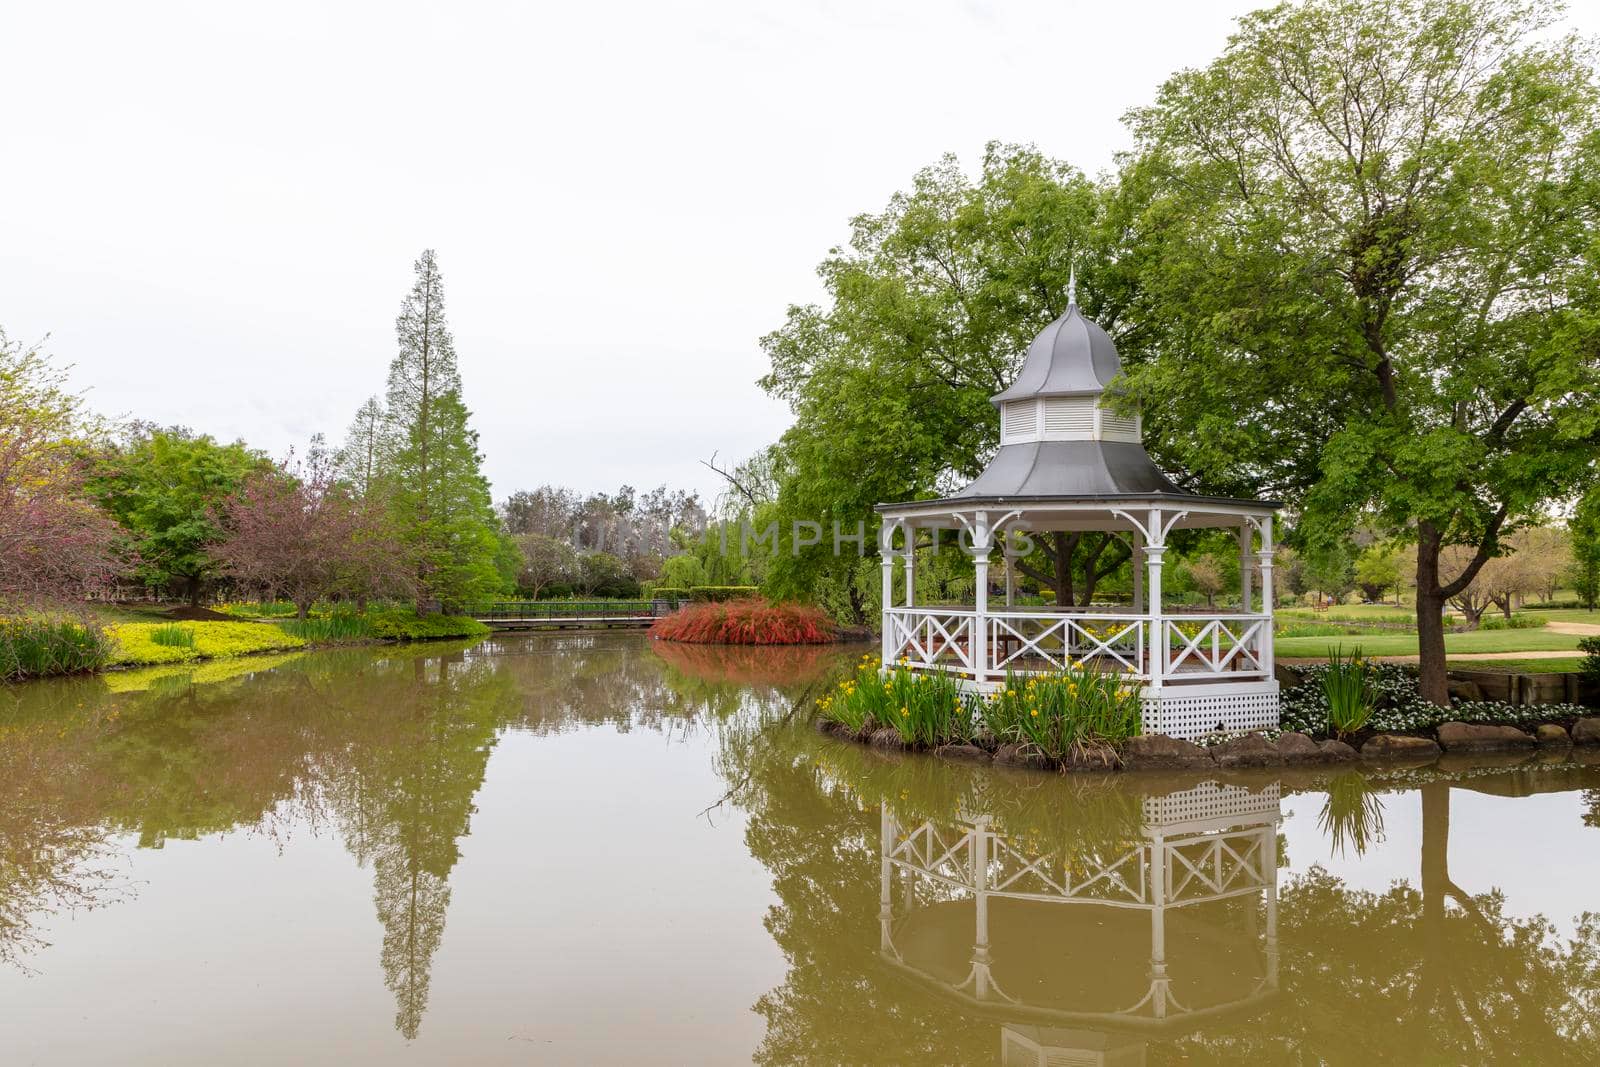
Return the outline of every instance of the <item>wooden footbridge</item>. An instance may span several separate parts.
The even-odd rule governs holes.
[[[475,619],[497,630],[563,629],[587,629],[621,627],[647,628],[658,618],[671,613],[679,604],[670,600],[552,601],[499,602],[483,605],[469,613]]]

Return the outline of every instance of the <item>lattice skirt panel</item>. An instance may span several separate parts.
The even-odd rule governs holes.
[[[1173,687],[1162,690],[1159,696],[1146,696],[1143,701],[1143,729],[1146,734],[1158,733],[1189,740],[1220,729],[1228,732],[1279,727],[1279,694],[1277,682],[1233,686]]]

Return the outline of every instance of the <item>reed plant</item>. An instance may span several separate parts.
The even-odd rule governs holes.
[[[855,672],[817,702],[823,716],[858,734],[874,728],[892,727],[906,744],[931,746],[969,741],[974,734],[975,722],[971,703],[963,696],[956,676],[949,672],[912,672],[904,663],[885,673],[879,670],[876,657],[868,653],[858,664]]]
[[[154,644],[166,647],[185,648],[194,648],[197,640],[193,629],[175,624],[153,626],[148,633],[148,637]]]
[[[998,740],[1018,743],[1053,760],[1061,761],[1076,753],[1116,745],[1140,734],[1141,712],[1138,681],[1115,672],[1099,670],[1076,661],[1059,672],[1022,679],[1008,672],[1003,688],[989,697],[983,709],[984,720]]]
[[[352,641],[367,639],[374,636],[375,628],[371,620],[364,616],[348,612],[338,612],[323,616],[314,616],[303,619],[293,618],[282,620],[276,624],[287,633],[313,642]]]
[[[70,619],[36,617],[0,620],[0,681],[94,671],[109,661],[113,650],[110,642],[102,630],[96,626]]]
[[[1341,645],[1329,649],[1328,665],[1320,680],[1328,706],[1328,728],[1338,737],[1344,737],[1363,729],[1372,717],[1374,708],[1370,664],[1362,657],[1359,645],[1346,657]]]

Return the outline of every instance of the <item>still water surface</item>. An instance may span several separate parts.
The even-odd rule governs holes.
[[[1064,778],[883,755],[818,735],[803,722],[810,699],[853,650],[747,651],[655,646],[633,634],[505,636],[474,645],[352,651],[21,686],[0,691],[0,1063],[402,1063],[645,1062],[1114,1064],[1600,1062],[1600,827],[1600,768],[1562,758],[1504,766],[1226,779]]]

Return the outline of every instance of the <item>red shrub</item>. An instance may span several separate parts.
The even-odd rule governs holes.
[[[655,622],[649,632],[662,640],[707,644],[772,645],[816,644],[835,640],[835,624],[817,607],[793,604],[772,604],[759,598],[718,603],[699,603],[689,605]]]

